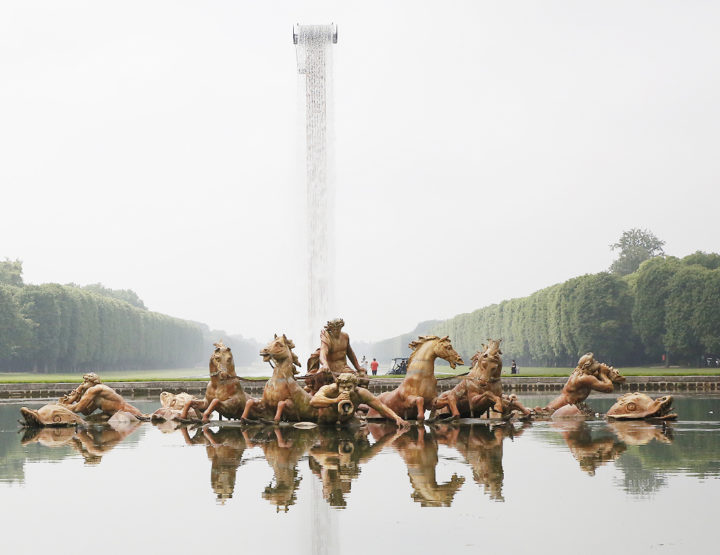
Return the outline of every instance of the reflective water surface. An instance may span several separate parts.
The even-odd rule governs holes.
[[[40,407],[38,402],[0,404],[0,515],[5,553],[147,552],[150,545],[160,552],[187,553],[220,549],[262,550],[271,553],[356,553],[419,550],[475,553],[484,549],[564,553],[655,553],[714,552],[715,500],[720,499],[720,396],[685,396],[674,400],[680,420],[667,425],[645,422],[572,421],[499,424],[484,422],[417,426],[402,434],[392,424],[376,423],[357,430],[251,427],[176,428],[145,423],[118,429],[97,425],[86,430],[46,429],[35,432],[18,431],[19,406]],[[589,404],[601,413],[607,410],[616,397],[591,398]],[[548,398],[526,396],[520,400],[531,406],[544,404]],[[152,411],[159,401],[133,401],[141,410]]]

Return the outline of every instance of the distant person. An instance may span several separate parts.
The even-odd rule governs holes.
[[[371,361],[370,366],[372,373],[373,376],[377,375],[379,364],[375,358],[373,358],[372,363]]]
[[[517,374],[518,372],[518,370],[517,365],[515,360],[512,360],[511,369],[511,374]]]
[[[361,361],[360,362],[360,367],[365,370],[366,373],[368,368],[368,363],[366,358],[363,354]]]

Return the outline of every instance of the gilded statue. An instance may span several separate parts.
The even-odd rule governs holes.
[[[132,405],[126,402],[124,398],[112,388],[104,384],[95,373],[88,373],[83,375],[83,381],[75,390],[59,399],[58,404],[75,413],[79,413],[88,416],[97,410],[106,416],[112,416],[120,412],[128,414],[137,419],[146,419],[142,412]]]
[[[671,395],[664,396],[654,399],[645,394],[637,392],[625,394],[618,398],[617,402],[607,411],[607,418],[618,420],[634,420],[649,419],[668,420],[677,419],[677,414],[674,414],[672,406],[673,399]]]
[[[152,422],[163,421],[176,421],[180,418],[182,413],[186,406],[190,404],[196,399],[191,395],[184,392],[177,394],[163,391],[160,396],[161,407],[154,412],[151,416]],[[198,410],[189,406],[187,417],[194,420],[198,420],[202,418],[202,413]]]
[[[193,400],[185,404],[180,415],[181,419],[187,419],[191,409],[201,410],[203,423],[209,421],[210,415],[215,411],[222,417],[237,419],[241,418],[247,399],[246,395],[240,382],[240,378],[236,375],[233,356],[230,347],[226,346],[221,340],[214,344],[215,349],[210,358],[209,367],[210,381],[207,386],[204,400]]]
[[[336,383],[325,385],[313,396],[310,403],[318,412],[317,419],[318,423],[329,425],[340,425],[354,417],[354,413],[359,404],[364,404],[386,419],[393,420],[398,427],[407,429],[409,424],[368,390],[358,386],[359,377],[352,373],[343,373],[338,376]]]
[[[356,409],[362,403],[374,408],[386,417],[392,419],[400,426],[406,426],[405,422],[396,414],[384,405],[371,393],[366,389],[358,386],[358,376],[350,372],[340,373],[334,382],[323,386],[312,396],[298,384],[294,377],[294,368],[301,364],[293,351],[294,343],[284,335],[280,336],[275,335],[274,339],[264,347],[260,353],[264,360],[273,366],[273,374],[266,384],[261,400],[249,399],[242,416],[245,421],[251,418],[272,418],[276,423],[282,420],[315,422],[322,425],[346,425],[357,419]]]
[[[501,340],[488,339],[488,344],[472,356],[472,366],[468,375],[457,385],[452,390],[441,393],[434,403],[431,418],[436,415],[441,416],[449,411],[453,419],[479,416],[490,409],[504,419],[509,419],[515,410],[527,418],[532,412],[520,403],[515,395],[504,395],[501,381],[502,363],[500,344]]]
[[[419,421],[424,421],[424,410],[432,408],[435,401],[438,396],[437,383],[434,373],[434,364],[437,357],[446,360],[452,368],[464,363],[460,356],[454,349],[448,336],[442,337],[431,335],[420,337],[408,345],[413,351],[408,360],[408,367],[406,376],[398,388],[392,391],[381,393],[377,398],[388,407],[405,418],[415,418]],[[371,409],[368,413],[368,418],[380,418],[378,412]]]
[[[359,386],[366,387],[369,383],[366,369],[361,366],[350,344],[350,339],[348,333],[341,331],[345,324],[343,318],[337,318],[328,322],[321,332],[321,347],[309,358],[306,378],[306,388],[310,393],[314,393],[322,386],[330,383],[342,373],[351,372],[359,377]],[[348,358],[352,364],[354,368],[350,367],[347,362]]]
[[[586,400],[592,391],[596,391],[604,393],[611,393],[614,389],[614,383],[622,383],[626,380],[615,368],[599,362],[594,359],[593,353],[587,353],[580,358],[576,367],[572,372],[562,390],[561,394],[544,408],[537,408],[536,412],[547,416],[567,405],[576,405]]]

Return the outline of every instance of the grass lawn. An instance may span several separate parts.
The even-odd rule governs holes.
[[[104,382],[124,381],[158,381],[189,380],[208,381],[208,369],[202,368],[179,369],[133,370],[97,372]],[[0,383],[81,383],[83,372],[71,372],[44,374],[28,373],[0,373]],[[698,368],[630,367],[628,368],[618,368],[623,376],[685,376],[689,375],[710,376],[720,375],[720,369]],[[520,367],[518,377],[540,376],[545,377],[559,377],[568,376],[573,369],[530,367]],[[468,372],[469,368],[465,366],[457,367],[454,371],[447,366],[437,366],[436,371],[437,378],[444,378]],[[246,379],[266,379],[268,375],[244,376],[251,373],[260,374],[257,368],[237,368],[238,373]],[[383,378],[403,379],[403,375],[389,376],[381,373],[374,379]],[[511,376],[509,367],[503,370],[503,376]]]

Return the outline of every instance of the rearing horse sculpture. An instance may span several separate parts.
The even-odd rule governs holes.
[[[472,358],[473,365],[468,375],[457,385],[451,390],[443,393],[435,400],[431,417],[435,416],[435,411],[440,410],[441,414],[449,409],[453,418],[480,416],[484,412],[490,409],[501,414],[503,418],[509,418],[514,410],[520,410],[524,416],[529,416],[532,412],[520,404],[514,395],[504,395],[501,381],[502,363],[500,345],[501,340],[488,339],[488,345],[483,344],[483,348],[475,353]]]
[[[457,364],[464,364],[462,359],[452,346],[449,337],[427,336],[420,336],[416,341],[410,342],[409,347],[414,350],[408,361],[408,368],[406,376],[398,388],[392,391],[379,394],[378,399],[395,412],[405,418],[410,414],[415,413],[418,421],[424,420],[424,413],[426,408],[431,408],[437,396],[437,380],[434,374],[434,363],[437,358],[441,358],[449,362],[451,367],[455,368]],[[371,409],[368,414],[368,418],[380,418],[379,414]]]
[[[224,345],[222,341],[214,343],[215,349],[209,363],[210,380],[206,389],[205,399],[191,401],[185,404],[180,418],[186,419],[190,409],[195,408],[203,411],[202,420],[206,422],[213,411],[217,411],[220,415],[229,418],[239,419],[243,412],[247,399],[238,377],[235,372],[234,361],[230,348]]]
[[[311,395],[302,388],[294,378],[295,366],[302,366],[297,356],[292,350],[295,346],[293,341],[289,339],[283,334],[280,338],[276,334],[273,340],[259,352],[265,362],[274,362],[273,373],[270,379],[266,383],[261,400],[249,399],[246,404],[241,419],[247,419],[251,416],[270,417],[277,423],[285,416],[288,421],[317,420],[317,410],[310,406]]]
[[[399,427],[407,425],[400,417],[380,402],[366,389],[357,386],[358,378],[352,373],[343,373],[338,376],[337,383],[324,385],[313,397],[294,380],[294,366],[300,366],[299,358],[291,351],[295,344],[284,336],[280,337],[276,336],[260,353],[266,362],[272,361],[276,363],[272,376],[266,384],[261,401],[249,400],[241,418],[246,419],[251,416],[268,416],[273,411],[275,423],[283,419],[291,421],[310,421],[329,425],[347,424],[355,419],[355,408],[363,402],[387,418],[394,420]]]

